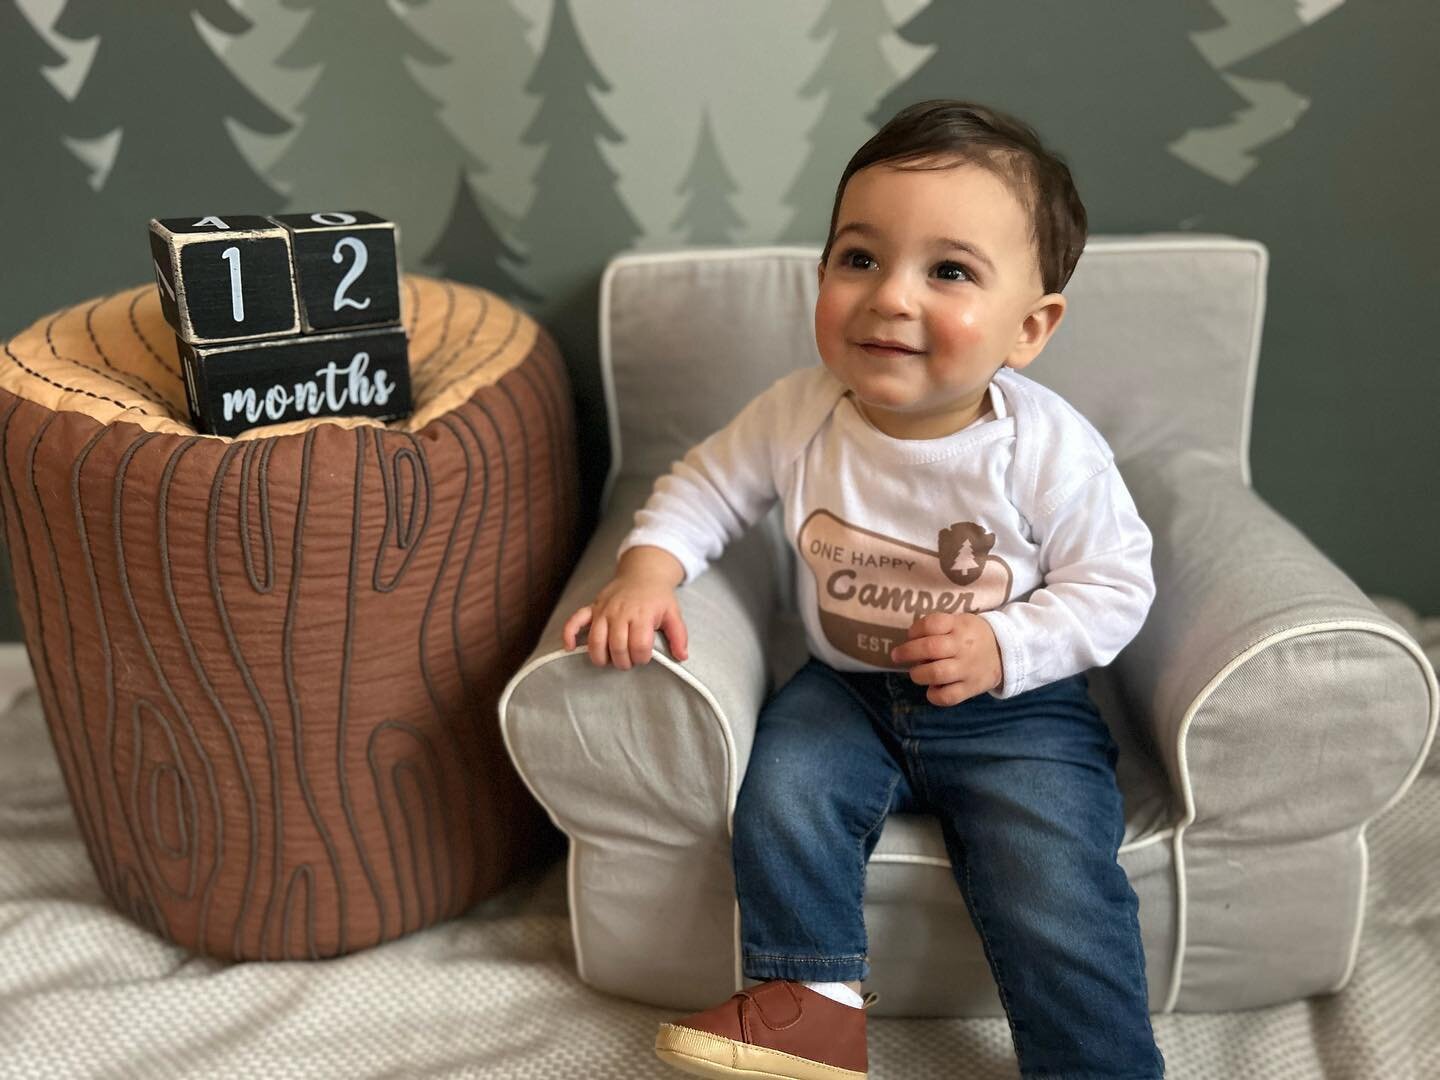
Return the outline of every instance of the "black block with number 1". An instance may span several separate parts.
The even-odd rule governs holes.
[[[299,333],[300,327],[289,232],[269,219],[254,215],[212,215],[151,220],[149,226],[153,265],[164,315],[182,341],[195,345]]]

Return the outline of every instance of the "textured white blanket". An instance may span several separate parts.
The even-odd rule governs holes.
[[[659,1063],[651,1049],[656,1024],[669,1014],[596,993],[577,981],[566,917],[563,866],[516,885],[457,920],[358,955],[320,963],[220,965],[167,945],[111,910],[103,898],[79,837],[20,646],[0,646],[0,1078],[157,1077],[337,1078],[388,1077],[492,1077],[519,1080],[667,1080],[678,1075]],[[1218,1015],[1157,1015],[1154,1026],[1173,1080],[1287,1078],[1430,1080],[1440,1076],[1440,747],[1439,743],[1411,791],[1368,829],[1371,858],[1366,920],[1355,976],[1341,994],[1267,1009]],[[1018,1074],[1005,1020],[879,1020],[870,1023],[871,1075],[878,1080],[1013,1078]],[[1413,634],[1440,667],[1440,618],[1420,622],[1404,606],[1373,598]]]

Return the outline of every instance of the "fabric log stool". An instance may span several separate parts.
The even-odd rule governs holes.
[[[403,422],[321,418],[255,429],[233,438],[197,434],[189,424],[176,349],[153,284],[83,303],[43,319],[5,344],[0,373],[0,513],[30,660],[75,814],[101,887],[118,909],[173,942],[221,959],[314,959],[356,951],[457,915],[528,867],[552,857],[563,842],[513,771],[498,731],[496,704],[506,681],[531,650],[574,562],[577,495],[573,407],[566,369],[551,337],[528,316],[484,290],[408,274],[403,281],[415,413]]]

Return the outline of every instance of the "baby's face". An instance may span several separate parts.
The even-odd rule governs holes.
[[[895,438],[938,438],[966,426],[982,411],[987,386],[999,367],[1024,368],[1042,348],[1062,317],[1066,300],[1058,294],[1044,294],[1025,209],[999,177],[972,164],[932,170],[909,170],[881,164],[858,170],[848,182],[840,206],[828,264],[821,266],[815,325],[817,345],[825,364],[851,391],[866,418]],[[899,343],[904,349],[878,347],[877,340]]]

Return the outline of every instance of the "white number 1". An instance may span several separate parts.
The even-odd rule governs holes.
[[[230,274],[232,309],[233,320],[238,323],[244,321],[244,310],[241,284],[240,253],[237,246],[230,246],[223,250],[221,258],[230,263]]]

